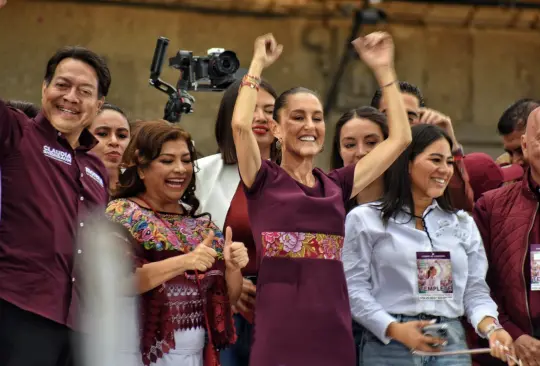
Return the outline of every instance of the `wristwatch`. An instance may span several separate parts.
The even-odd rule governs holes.
[[[489,339],[494,332],[503,328],[498,321],[499,320],[494,320],[494,322],[487,327],[485,333],[484,337],[485,339]]]

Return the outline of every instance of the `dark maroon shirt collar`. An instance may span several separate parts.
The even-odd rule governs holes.
[[[48,133],[50,133],[51,138],[54,136],[62,140],[67,141],[63,134],[54,128],[50,121],[45,117],[42,111],[35,117],[36,123],[44,130]],[[85,128],[82,132],[79,138],[79,145],[76,150],[89,151],[98,144],[98,140],[91,134],[89,130]]]

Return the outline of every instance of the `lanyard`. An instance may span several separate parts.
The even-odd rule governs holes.
[[[431,208],[426,212],[426,214],[422,216],[418,216],[413,214],[410,215],[416,219],[420,219],[422,222],[423,230],[426,234],[430,243],[431,249],[433,253],[434,246],[433,248],[433,242],[429,232],[427,226],[425,219],[425,218],[430,213],[434,210]],[[415,221],[415,225],[416,227],[416,223]]]

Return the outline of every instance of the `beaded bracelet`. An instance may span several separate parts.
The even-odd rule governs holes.
[[[245,75],[242,80],[240,84],[240,88],[244,86],[248,86],[253,89],[256,89],[258,92],[260,87],[261,79],[257,77],[250,75]]]

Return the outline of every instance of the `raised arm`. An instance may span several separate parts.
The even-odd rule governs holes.
[[[394,46],[391,36],[384,32],[376,32],[357,39],[352,43],[362,59],[372,70],[383,92],[383,96],[388,103],[387,113],[389,130],[389,137],[377,146],[373,151],[358,162],[355,167],[354,182],[351,198],[356,196],[368,185],[384,173],[406,148],[412,140],[411,131],[405,107],[403,103],[394,66]]]
[[[252,122],[257,100],[257,95],[259,87],[261,74],[264,69],[274,63],[279,57],[283,49],[283,45],[278,45],[271,33],[257,38],[255,42],[254,53],[248,73],[244,78],[241,84],[233,113],[232,122],[233,137],[235,145],[241,179],[248,188],[252,185],[261,166],[261,157],[258,145],[252,130]]]

